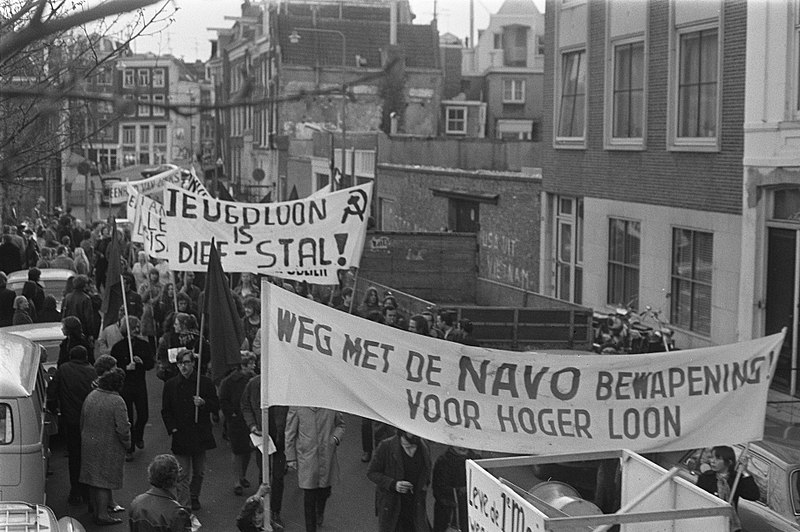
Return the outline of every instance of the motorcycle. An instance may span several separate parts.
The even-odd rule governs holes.
[[[593,325],[594,333],[593,350],[598,353],[621,354],[630,354],[663,352],[675,350],[673,332],[661,319],[660,312],[647,306],[645,311],[640,314],[629,308],[618,308],[613,312],[606,314],[594,312],[593,317]]]

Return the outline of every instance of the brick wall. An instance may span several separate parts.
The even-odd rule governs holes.
[[[723,14],[720,29],[722,42],[721,151],[712,153],[672,152],[667,150],[667,100],[669,77],[669,2],[652,1],[649,8],[648,77],[646,128],[646,147],[644,151],[612,151],[603,149],[604,101],[605,28],[606,6],[604,2],[589,2],[590,18],[588,92],[587,150],[553,149],[554,113],[545,111],[543,129],[543,186],[546,191],[560,194],[621,200],[726,213],[741,213],[744,99],[746,28],[746,2],[739,0],[722,2]],[[554,45],[554,13],[558,8],[556,2],[549,0],[546,7],[546,48],[544,97],[545,109],[554,110],[554,61],[560,60]]]
[[[378,166],[376,201],[379,210],[382,200],[392,200],[392,211],[387,220],[382,220],[382,229],[405,231],[439,231],[448,225],[449,198],[433,196],[431,188],[456,190],[500,195],[496,204],[480,203],[479,210],[480,230],[477,236],[478,248],[478,276],[526,290],[537,291],[539,272],[539,233],[541,180],[517,174],[417,167],[382,164]]]

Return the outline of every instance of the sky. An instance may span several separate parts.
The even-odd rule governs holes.
[[[199,59],[205,61],[209,58],[210,52],[209,40],[217,36],[205,28],[230,28],[234,22],[230,20],[225,20],[224,16],[237,16],[240,12],[241,0],[172,0],[172,4],[179,8],[174,17],[174,21],[168,29],[152,36],[140,37],[134,41],[134,49],[136,53],[152,52],[158,54],[170,53],[189,62]],[[415,24],[429,24],[433,17],[435,3],[437,7],[440,34],[451,33],[463,39],[469,35],[469,0],[410,0],[412,12],[416,15]],[[488,26],[489,15],[497,12],[504,0],[474,0],[475,32]],[[534,0],[540,10],[544,10],[544,0]]]

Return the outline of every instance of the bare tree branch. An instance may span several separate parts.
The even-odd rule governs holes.
[[[107,17],[136,10],[161,1],[162,0],[113,0],[85,10],[39,24],[32,22],[21,30],[0,37],[0,61],[24,49],[29,45],[48,36],[60,33],[84,24]]]

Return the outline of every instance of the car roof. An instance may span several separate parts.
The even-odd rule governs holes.
[[[60,340],[65,337],[62,330],[62,324],[59,322],[48,322],[44,323],[35,323],[12,326],[3,327],[0,332],[12,334],[22,337],[35,342],[57,339]]]
[[[69,269],[57,268],[44,268],[39,271],[41,271],[40,281],[55,280],[65,280],[72,276],[78,275],[75,272]],[[10,273],[8,276],[8,282],[19,282],[20,280],[27,281],[28,279],[28,270],[21,270]]]
[[[768,454],[772,458],[774,462],[782,462],[784,465],[800,467],[800,441],[789,439],[781,439],[773,437],[765,437],[765,439],[751,444],[752,451],[761,454]]]
[[[6,333],[5,330],[0,330],[0,356],[4,360],[0,367],[0,397],[15,397],[30,396],[34,390],[39,366],[39,347],[31,341],[20,336]]]

